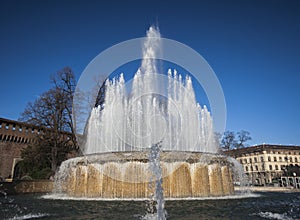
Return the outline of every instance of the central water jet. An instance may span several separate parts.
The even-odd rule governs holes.
[[[203,109],[196,101],[191,79],[188,75],[184,78],[174,70],[169,69],[167,76],[158,72],[156,61],[153,57],[157,57],[161,47],[160,34],[155,28],[151,27],[147,33],[147,39],[144,43],[143,58],[141,66],[133,77],[131,93],[126,91],[126,84],[122,73],[119,77],[111,80],[107,80],[105,86],[105,101],[103,105],[99,105],[92,110],[87,129],[87,138],[84,150],[84,155],[96,153],[123,151],[135,151],[149,148],[155,144],[162,140],[162,150],[179,151],[191,151],[216,153],[218,149],[213,137],[214,135],[211,116],[205,105]]]

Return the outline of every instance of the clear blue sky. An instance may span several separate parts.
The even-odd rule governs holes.
[[[130,39],[144,36],[146,31],[151,24],[158,24],[163,37],[170,38],[188,45],[201,54],[209,63],[217,75],[223,88],[227,105],[227,130],[238,131],[242,129],[249,131],[253,139],[250,144],[272,143],[281,144],[300,144],[300,1],[245,1],[173,1],[119,1],[111,0],[104,3],[97,1],[46,0],[40,1],[1,1],[0,0],[0,86],[0,117],[17,119],[29,101],[33,101],[39,95],[50,88],[50,75],[66,66],[72,67],[78,79],[88,63],[103,50],[117,43]]]

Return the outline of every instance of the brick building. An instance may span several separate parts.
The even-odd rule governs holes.
[[[35,137],[40,133],[40,129],[38,127],[34,126],[24,123],[7,119],[0,118],[0,178],[11,178],[13,175],[14,168],[17,162],[21,160],[21,150],[26,147],[31,143],[35,142]]]
[[[14,171],[17,163],[22,160],[21,153],[22,149],[26,148],[29,144],[37,142],[37,136],[43,132],[42,127],[35,126],[25,123],[7,119],[0,118],[0,179],[11,179],[14,175]],[[76,151],[69,153],[68,158],[76,156]],[[69,140],[70,133],[64,132],[65,136]]]

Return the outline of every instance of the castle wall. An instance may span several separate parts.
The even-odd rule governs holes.
[[[0,118],[0,177],[5,178],[11,178],[13,175],[13,171],[14,167],[19,160],[20,162],[21,156],[21,150],[27,147],[31,143],[35,141],[34,137],[40,133],[40,130],[36,127],[23,123],[11,120]]]

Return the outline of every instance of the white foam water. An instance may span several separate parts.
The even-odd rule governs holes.
[[[49,216],[50,215],[45,213],[41,213],[33,214],[32,213],[28,214],[19,216],[16,216],[12,218],[8,219],[9,220],[23,220],[32,219],[41,218]]]
[[[292,218],[288,217],[286,213],[280,214],[281,213],[265,212],[259,212],[259,213],[255,215],[268,219],[284,220],[292,220]]]
[[[149,198],[102,198],[96,197],[98,198],[82,197],[74,197],[64,194],[58,194],[53,193],[49,194],[43,195],[39,198],[45,199],[58,200],[64,200],[85,201],[149,201]],[[210,197],[196,197],[176,198],[164,198],[165,201],[181,201],[200,200],[198,201],[207,200],[226,200],[230,199],[230,200],[234,199],[234,200],[238,199],[253,198],[260,197],[261,195],[254,193],[242,193],[233,195],[228,196]]]

